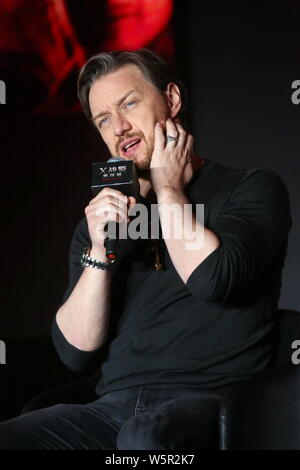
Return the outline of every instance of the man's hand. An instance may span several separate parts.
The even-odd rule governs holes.
[[[104,245],[104,241],[106,237],[105,228],[108,221],[128,224],[130,220],[128,214],[129,209],[136,203],[136,199],[132,196],[128,197],[121,192],[117,190],[107,187],[102,190],[96,197],[91,200],[89,204],[85,209],[90,237],[92,242],[91,257],[96,251],[104,256],[105,250]],[[99,259],[99,254],[98,256],[95,258]]]
[[[155,127],[155,135],[154,150],[152,156],[150,168],[151,178],[153,188],[157,195],[165,189],[171,189],[179,192],[183,192],[184,188],[192,177],[193,173],[192,163],[193,147],[193,137],[183,128],[179,122],[168,119],[166,122],[166,129],[164,130],[161,123],[157,123]],[[176,140],[168,141],[167,138],[168,135],[176,138]]]

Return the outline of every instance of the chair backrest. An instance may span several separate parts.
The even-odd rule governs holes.
[[[294,340],[300,340],[300,312],[288,310],[279,310],[279,314],[276,341],[276,357],[275,367],[271,370],[246,382],[233,387],[221,405],[220,420],[220,446],[222,450],[256,449],[267,450],[300,449],[300,365],[292,364],[292,354],[294,350],[291,347]]]
[[[220,415],[220,446],[222,450],[300,450],[300,366],[286,364],[258,377],[233,388],[222,404]]]

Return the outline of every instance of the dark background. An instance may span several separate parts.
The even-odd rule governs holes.
[[[0,320],[0,340],[5,341],[7,352],[6,365],[0,365],[0,420],[15,415],[31,397],[45,390],[78,379],[62,366],[51,343],[50,326],[67,285],[67,263],[69,242],[77,222],[84,214],[84,208],[92,196],[89,188],[91,162],[105,159],[107,153],[97,134],[78,112],[60,112],[63,107],[60,101],[55,102],[49,113],[35,111],[45,92],[45,86],[31,74],[26,61],[22,62],[5,57],[0,79],[5,79],[7,86],[7,104],[0,107],[1,129],[2,202],[2,306]],[[243,168],[260,167],[272,169],[280,174],[288,186],[292,206],[293,224],[284,274],[280,307],[300,310],[298,239],[300,235],[300,193],[298,179],[300,167],[300,107],[291,103],[292,82],[300,78],[300,38],[299,21],[300,7],[297,1],[273,2],[240,2],[184,1],[176,0],[174,4],[173,16],[167,28],[167,34],[160,38],[161,50],[173,64],[189,89],[189,123],[195,138],[197,152],[203,157]],[[61,96],[73,107],[76,74],[74,70],[61,91]],[[154,41],[146,46],[158,50]]]

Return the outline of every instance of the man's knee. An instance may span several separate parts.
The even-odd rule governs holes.
[[[119,450],[171,450],[167,444],[167,440],[164,431],[164,420],[161,416],[147,412],[146,413],[130,418],[121,428],[118,435],[117,444]]]

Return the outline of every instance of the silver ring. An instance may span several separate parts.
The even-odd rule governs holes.
[[[173,136],[168,135],[166,136],[167,138],[167,144],[168,142],[177,141],[177,137],[173,137]]]

